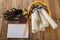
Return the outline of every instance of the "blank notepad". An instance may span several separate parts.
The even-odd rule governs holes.
[[[7,34],[7,38],[28,38],[29,37],[28,34],[28,27],[25,35],[24,37],[23,35],[24,29],[26,26],[26,24],[8,24],[8,29]]]

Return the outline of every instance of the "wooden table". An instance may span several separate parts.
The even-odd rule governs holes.
[[[2,17],[0,17],[0,25],[1,23],[0,28],[0,40],[60,40],[60,0],[38,0],[41,1],[47,4],[47,5],[50,9],[52,13],[52,17],[56,22],[58,25],[57,29],[53,30],[50,25],[47,29],[46,27],[46,30],[43,32],[41,31],[34,34],[31,32],[31,26],[29,22],[29,30],[30,30],[29,32],[30,36],[29,34],[30,38],[26,39],[19,39],[21,38],[17,39],[18,38],[8,39],[6,37],[7,33],[8,23],[19,23],[17,22],[12,22],[4,20],[4,18]],[[27,10],[27,8],[31,2],[35,1],[37,0],[20,0],[16,1],[16,0],[15,1],[9,0],[3,0],[5,1],[1,0],[1,5],[0,6],[2,6],[0,12],[1,15],[6,9],[8,9],[12,8],[12,4],[13,6],[12,2],[15,3],[13,2],[17,3],[13,5],[16,6],[17,9],[20,5],[20,8],[26,8]]]

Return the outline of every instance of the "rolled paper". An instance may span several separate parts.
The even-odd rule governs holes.
[[[45,31],[45,28],[42,22],[40,24],[39,30],[41,31]]]
[[[54,30],[55,29],[57,28],[57,25],[53,19],[52,19],[44,8],[41,8],[40,12],[41,10],[41,12],[50,24]]]
[[[32,32],[35,33],[36,33],[36,27],[34,21],[35,23],[34,18],[34,14],[30,14],[32,15],[32,20],[31,18],[32,24]]]
[[[32,22],[32,32],[34,33],[38,31],[38,24],[40,21],[38,14],[36,9],[34,9],[34,13],[30,14],[32,15],[32,20],[31,18]]]
[[[38,9],[40,17],[41,17],[42,22],[45,27],[48,27],[49,25],[48,21],[47,20],[44,16],[40,11],[40,9]]]
[[[40,22],[40,19],[37,8],[35,8],[34,11],[33,15],[34,13],[34,19],[37,24],[41,23]]]

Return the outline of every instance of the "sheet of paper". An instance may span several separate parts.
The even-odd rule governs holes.
[[[26,26],[26,24],[8,24],[8,29],[7,34],[7,38],[29,38],[28,33],[28,29],[27,27],[26,35],[24,37],[23,34],[24,29]]]

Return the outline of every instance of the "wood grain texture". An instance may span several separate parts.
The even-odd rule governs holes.
[[[60,9],[58,0],[55,0],[54,3],[55,6],[56,18],[60,18],[60,10],[59,12]]]
[[[1,31],[1,39],[0,40],[7,40],[7,37],[6,39],[7,35],[7,31],[8,25],[8,21],[4,20],[3,19],[3,23]]]
[[[16,1],[18,0],[11,0],[12,2],[12,6],[11,4],[12,8],[16,8],[17,6],[16,7],[17,3]]]
[[[46,30],[42,32],[43,31],[36,32],[38,33],[33,34],[31,30],[31,21],[29,21],[29,34],[30,34],[28,39],[24,39],[18,38],[20,39],[16,38],[12,38],[8,39],[6,38],[7,34],[7,32],[8,24],[11,23],[9,24],[14,23],[15,24],[19,22],[15,21],[12,21],[14,22],[4,20],[4,18],[0,16],[0,21],[1,19],[0,24],[1,24],[0,27],[0,40],[60,40],[60,10],[59,12],[60,8],[60,0],[0,0],[1,1],[0,10],[0,14],[4,13],[7,9],[10,9],[14,7],[17,8],[26,8],[27,9],[30,4],[31,3],[36,1],[40,1],[46,3],[44,4],[48,4],[47,5],[50,9],[51,10],[53,19],[57,22],[58,26],[58,28],[54,30],[50,27],[52,26],[50,26],[47,28],[46,29]]]
[[[17,8],[23,8],[23,0],[19,0],[15,2],[17,2],[16,5],[17,3]]]
[[[57,19],[58,28],[57,29],[57,36],[58,40],[60,40],[60,30],[59,32],[60,28],[60,19]]]
[[[8,10],[12,8],[12,0],[6,0],[6,10]]]

